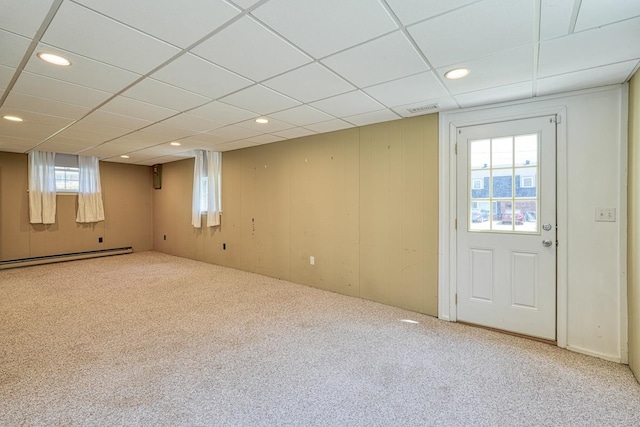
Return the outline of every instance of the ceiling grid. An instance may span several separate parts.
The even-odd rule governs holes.
[[[19,1],[0,0],[4,11],[0,18],[0,116],[19,116],[23,122],[0,120],[0,150],[26,153],[34,149],[97,156],[107,161],[148,165],[191,157],[195,148],[225,151],[418,115],[627,82],[640,65],[640,3],[636,0],[422,0],[198,0],[182,3],[169,0],[23,0]],[[67,58],[72,64],[64,68],[41,61],[39,53],[51,53]],[[468,76],[451,81],[444,74],[455,68],[469,69]],[[257,117],[270,120],[265,124],[255,123]]]

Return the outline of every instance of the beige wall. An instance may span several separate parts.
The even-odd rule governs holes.
[[[629,164],[628,175],[628,305],[629,323],[628,327],[629,335],[629,364],[635,375],[640,381],[640,73],[636,73],[630,84],[629,109],[629,147],[628,160]]]
[[[154,250],[237,268],[433,315],[437,315],[438,145],[437,115],[428,115],[223,153],[223,214],[221,227],[196,229],[190,225],[190,214],[193,167],[193,159],[163,165],[163,189],[154,191]],[[315,257],[315,265],[310,265],[310,256]]]
[[[150,167],[101,162],[101,179],[106,220],[95,224],[79,224],[75,223],[76,211],[76,197],[72,195],[57,195],[56,223],[50,225],[30,224],[28,216],[28,159],[26,154],[0,152],[0,260],[5,260],[57,254],[131,246],[137,251],[152,250],[152,176]],[[98,237],[103,237],[103,243],[98,242]]]

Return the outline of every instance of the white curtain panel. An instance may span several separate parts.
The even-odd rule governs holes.
[[[51,224],[55,223],[56,207],[55,155],[55,153],[49,152],[31,151],[28,156],[29,172],[29,209],[30,223],[34,223]]]
[[[77,223],[93,223],[105,220],[100,178],[99,165],[98,157],[78,156],[79,178],[78,207],[76,221]]]
[[[221,152],[206,151],[207,165],[208,186],[207,199],[207,227],[211,227],[220,225],[221,201]]]
[[[201,228],[201,205],[200,201],[201,195],[201,185],[203,174],[203,150],[197,150],[195,159],[194,160],[194,173],[193,182],[192,205],[192,226],[196,228]]]

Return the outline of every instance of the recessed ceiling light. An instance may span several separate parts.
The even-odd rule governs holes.
[[[126,159],[130,158],[130,156],[126,155],[122,155],[119,157]]]
[[[457,79],[462,78],[468,75],[469,74],[469,70],[465,68],[456,68],[458,69],[453,69],[445,73],[445,77],[448,79]]]
[[[23,120],[23,119],[17,116],[7,115],[6,114],[3,118],[10,121],[18,122],[22,122]]]
[[[46,53],[41,52],[37,54],[38,57],[43,60],[52,64],[62,66],[68,66],[71,64],[69,60],[60,56],[54,54]]]
[[[261,124],[265,124],[269,123],[269,120],[266,118],[259,118],[255,120],[256,123]]]
[[[171,142],[170,145],[175,146],[179,146],[182,144],[179,142]]]

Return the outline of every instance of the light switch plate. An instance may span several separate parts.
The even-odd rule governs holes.
[[[615,222],[616,220],[616,208],[596,208],[596,212],[595,219],[598,222]]]

